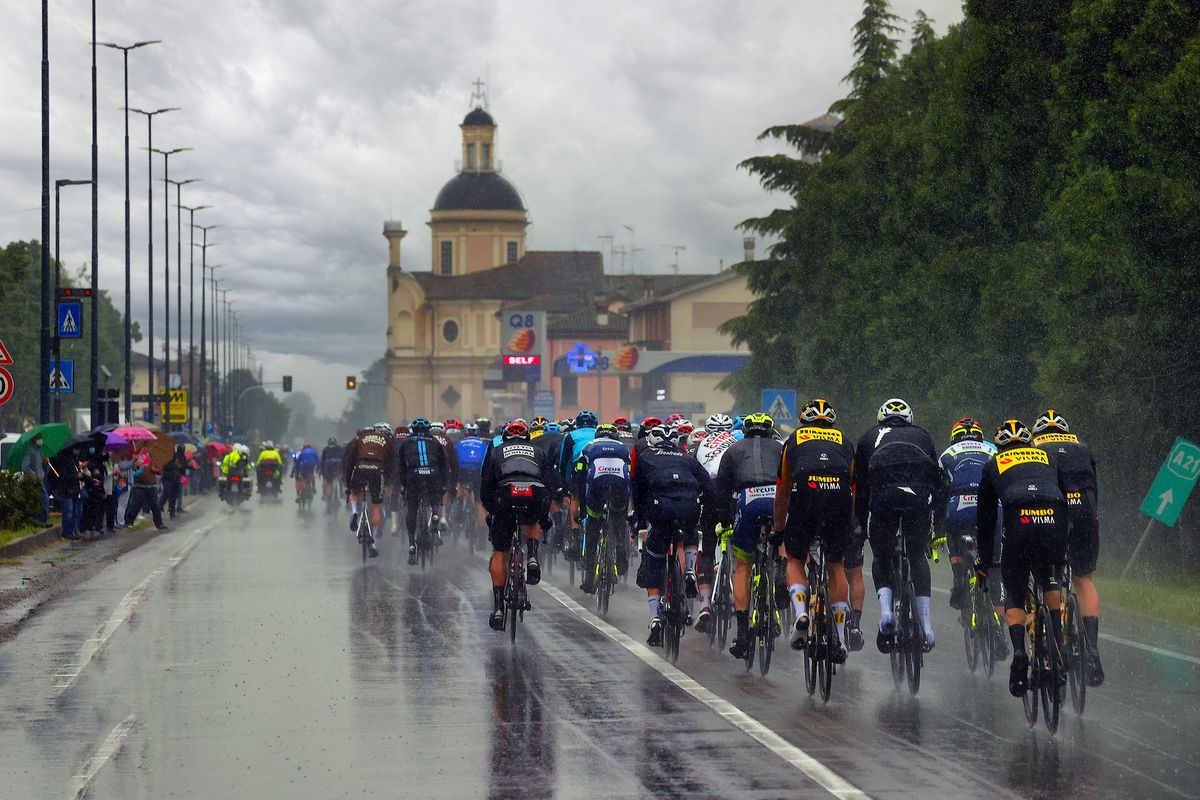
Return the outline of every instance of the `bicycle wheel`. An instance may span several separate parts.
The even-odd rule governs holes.
[[[676,663],[679,655],[679,644],[682,633],[682,605],[683,599],[682,580],[674,550],[670,549],[668,553],[668,575],[663,596],[666,601],[666,608],[662,614],[663,624],[663,641],[666,657],[671,664]]]
[[[764,678],[769,673],[774,647],[775,639],[778,634],[778,627],[776,623],[777,612],[775,590],[775,572],[773,559],[769,555],[760,581],[759,604],[759,630],[757,638],[759,671]]]
[[[712,610],[714,617],[714,623],[715,638],[718,646],[722,651],[727,647],[728,635],[732,613],[731,594],[731,579],[728,556],[723,558],[717,574],[717,580],[714,586],[714,596],[712,604]]]
[[[364,564],[368,561],[369,555],[369,546],[371,537],[369,525],[360,521],[358,535],[361,546],[362,558]],[[368,512],[364,511],[360,513],[366,514]]]
[[[985,674],[990,678],[994,674],[996,661],[996,641],[1000,628],[993,609],[990,604],[986,593],[976,590],[975,595],[975,601],[974,612],[977,631],[981,645],[981,660]]]
[[[915,592],[911,584],[906,584],[902,595],[900,625],[903,631],[901,638],[903,642],[903,658],[907,675],[907,682],[910,693],[914,695],[919,693],[923,653],[923,630],[915,604]]]
[[[608,611],[612,582],[611,574],[613,567],[607,539],[607,531],[601,531],[598,544],[597,565],[595,580],[596,584],[596,599],[598,612],[602,615],[606,615]]]
[[[964,645],[968,669],[971,673],[975,673],[979,665],[981,651],[980,636],[982,631],[981,624],[983,620],[979,619],[976,611],[975,592],[972,587],[970,598],[971,602],[968,607],[960,611],[960,624],[963,633]]]
[[[1077,597],[1072,592],[1068,597],[1066,608],[1066,624],[1063,629],[1066,637],[1065,657],[1069,660],[1067,664],[1072,705],[1076,715],[1082,715],[1085,708],[1087,683],[1086,636],[1081,615],[1079,610]]]
[[[1027,630],[1027,652],[1029,659],[1029,672],[1026,690],[1022,698],[1026,719],[1031,728],[1037,724],[1039,709],[1039,687],[1043,664],[1042,655],[1043,647],[1038,627],[1035,623],[1031,630]]]
[[[820,694],[823,702],[827,703],[831,693],[832,677],[836,667],[833,660],[834,649],[837,635],[834,626],[833,614],[829,601],[827,586],[823,580],[816,595],[820,613],[811,622],[817,626],[818,651],[816,657],[816,663],[819,680]]]
[[[1041,630],[1042,641],[1046,644],[1043,650],[1044,670],[1040,686],[1040,694],[1045,725],[1051,735],[1057,731],[1062,702],[1064,698],[1068,678],[1063,664],[1060,644],[1053,635],[1053,628],[1050,616],[1053,612],[1044,606],[1039,609],[1039,618],[1038,625]]]
[[[523,588],[524,570],[518,541],[514,541],[513,548],[510,552],[509,567],[505,593],[505,598],[507,617],[506,622],[509,628],[510,642],[515,645],[518,621],[522,618],[523,601],[521,596]]]

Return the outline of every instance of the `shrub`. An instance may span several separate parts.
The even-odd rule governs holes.
[[[19,528],[33,521],[42,509],[41,489],[37,477],[0,469],[0,529],[14,529]]]

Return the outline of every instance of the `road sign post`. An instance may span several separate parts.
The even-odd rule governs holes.
[[[1155,521],[1168,526],[1174,526],[1200,475],[1200,446],[1178,436],[1173,446],[1143,501],[1140,511],[1151,518],[1121,576],[1126,576],[1147,540]]]
[[[797,394],[796,390],[774,389],[763,389],[761,393],[761,406],[763,413],[769,414],[776,424],[787,424],[794,425],[797,420]]]

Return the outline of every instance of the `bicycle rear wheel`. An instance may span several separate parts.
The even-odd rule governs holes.
[[[1043,644],[1038,626],[1035,624],[1027,637],[1027,650],[1029,658],[1029,672],[1026,690],[1022,698],[1026,719],[1031,728],[1036,725],[1039,713],[1039,689],[1043,665]]]
[[[677,663],[683,624],[683,594],[682,577],[674,551],[672,548],[668,553],[668,578],[664,595],[667,600],[666,612],[663,616],[663,639],[667,658],[671,664]]]
[[[960,624],[962,628],[967,665],[970,672],[975,673],[979,665],[982,648],[980,636],[983,630],[981,626],[983,622],[976,613],[975,592],[972,588],[970,598],[970,606],[960,612]]]
[[[613,568],[611,553],[609,548],[607,531],[602,531],[598,544],[598,549],[596,583],[596,597],[598,613],[605,616],[608,612],[613,580],[612,574]]]
[[[1077,597],[1073,593],[1068,596],[1066,608],[1067,619],[1065,627],[1066,645],[1065,655],[1069,662],[1067,666],[1073,710],[1078,715],[1082,715],[1085,709],[1087,681],[1088,677],[1086,653],[1086,633],[1079,610]]]
[[[1043,649],[1045,666],[1040,686],[1043,716],[1046,728],[1052,734],[1057,731],[1062,703],[1066,690],[1067,677],[1062,660],[1062,656],[1059,644],[1053,635],[1053,628],[1050,614],[1055,613],[1043,606],[1039,609],[1038,622],[1041,638],[1045,645]]]
[[[812,620],[818,627],[818,643],[817,663],[821,700],[827,703],[831,694],[832,678],[835,668],[833,657],[837,634],[834,628],[833,613],[829,603],[827,586],[822,582],[817,597],[819,608],[819,615]]]
[[[915,592],[911,584],[906,584],[902,596],[900,625],[902,629],[903,653],[908,686],[910,693],[916,695],[920,688],[924,634],[915,603]]]
[[[370,530],[369,526],[364,524],[360,524],[358,534],[361,547],[363,564],[365,564],[369,558]],[[364,514],[368,512],[363,511]]]

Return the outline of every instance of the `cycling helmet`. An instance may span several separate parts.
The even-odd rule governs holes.
[[[327,445],[332,446],[336,446],[338,443],[336,439],[337,438],[331,437],[328,440]]]
[[[616,425],[609,423],[603,423],[596,426],[595,438],[616,438],[619,432],[619,430]]]
[[[454,418],[449,418],[444,421],[445,428],[448,430],[462,430],[464,427],[463,423],[459,420]]]
[[[464,425],[464,431],[467,436],[477,436],[479,433],[479,429],[477,425],[473,422],[469,422]]]
[[[594,412],[587,410],[582,410],[576,416],[574,422],[576,428],[595,428],[598,423],[598,417]]]
[[[983,441],[983,431],[980,422],[972,418],[962,418],[953,425],[950,433],[951,441],[956,442],[967,439],[978,441]]]
[[[655,416],[647,416],[641,421],[637,434],[638,438],[643,438],[647,436],[649,430],[652,428],[663,424],[661,419]]]
[[[1048,429],[1053,429],[1059,432],[1065,433],[1069,433],[1069,426],[1066,420],[1054,409],[1048,409],[1041,415],[1037,419],[1032,427],[1032,432],[1037,435]]]
[[[727,415],[722,413],[717,413],[710,416],[706,421],[704,427],[707,432],[711,433],[732,431],[733,425],[733,419]]]
[[[374,428],[370,427],[364,427],[356,430],[356,436],[360,437],[368,433],[374,432]]]
[[[884,402],[879,409],[877,415],[877,419],[880,423],[889,418],[900,419],[910,424],[913,422],[913,413],[911,408],[907,402],[899,398],[893,398]]]
[[[445,425],[440,421],[434,421],[430,422],[429,426],[431,430],[436,431],[445,431]]]
[[[684,415],[680,413],[676,412],[671,414],[666,418],[665,423],[668,425],[672,425],[684,419]]]
[[[385,422],[381,422],[372,427],[378,432],[390,436],[394,435],[395,432],[393,427],[389,424]]]
[[[516,440],[529,440],[529,429],[523,421],[516,420],[506,425],[503,431],[503,437],[505,441]]]
[[[738,431],[742,430],[744,426],[744,421],[746,417],[739,415],[734,420],[733,430]]]
[[[413,433],[428,433],[431,428],[431,422],[427,419],[422,417],[413,420],[410,425],[410,428]]]
[[[561,427],[559,423],[552,421],[546,423],[544,430],[547,433],[557,433],[561,431]]]
[[[408,426],[402,425],[397,425],[395,431],[396,435],[404,434],[408,434],[409,430]]]
[[[619,431],[626,432],[632,431],[631,424],[628,418],[624,416],[618,416],[612,421]]]
[[[997,429],[993,439],[994,443],[1001,447],[1015,443],[1029,443],[1033,437],[1029,428],[1021,420],[1011,419],[1005,421]]]
[[[774,422],[772,417],[764,413],[755,413],[747,415],[744,419],[743,427],[747,436],[765,436],[770,435],[774,427]]]
[[[836,421],[836,411],[825,399],[815,398],[806,402],[801,411],[800,416],[801,421],[808,423],[823,421],[831,424]]]
[[[265,440],[262,445],[262,449],[270,450],[275,449],[273,443],[269,440]]]
[[[690,435],[695,429],[693,423],[689,420],[684,420],[672,426],[680,439],[684,439]]]
[[[562,431],[566,432],[570,431],[574,429],[574,420],[565,418],[564,419],[560,419],[558,423]]]
[[[241,456],[250,457],[250,451],[249,446],[243,443],[235,445],[235,447]]]
[[[543,430],[548,421],[545,417],[539,414],[532,419],[530,425],[533,430]]]
[[[649,446],[656,448],[670,447],[674,441],[673,431],[667,425],[659,424],[650,428],[646,431],[645,438]]]

